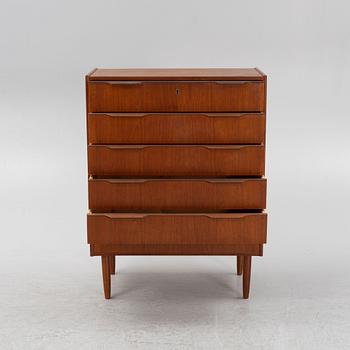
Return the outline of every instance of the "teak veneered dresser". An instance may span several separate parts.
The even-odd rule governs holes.
[[[248,298],[250,292],[251,256],[262,256],[267,230],[265,162],[266,80],[266,75],[256,68],[237,69],[226,68],[222,69],[96,69],[86,76],[87,121],[88,183],[89,211],[87,218],[87,232],[91,256],[101,256],[105,299],[110,299],[111,275],[115,273],[115,259],[117,255],[237,255],[237,273],[243,276],[243,297]]]

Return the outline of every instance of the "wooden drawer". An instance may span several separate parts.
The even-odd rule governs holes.
[[[88,84],[88,108],[89,112],[255,112],[264,111],[264,101],[265,95],[263,81],[221,81],[199,82],[169,81],[159,82],[155,81],[90,81]]]
[[[163,145],[132,145],[128,146],[114,145],[88,145],[88,154],[89,174],[101,176],[118,176],[141,177],[145,176],[164,177],[199,176],[212,177],[245,176],[259,176],[264,175],[264,146],[260,145],[222,146],[192,145],[171,146]]]
[[[111,113],[107,114],[99,113],[90,113],[88,116],[88,142],[92,144],[235,144],[259,144],[264,142],[265,126],[265,115],[261,113],[184,113],[180,114],[154,113]]]
[[[128,211],[159,211],[163,210],[168,211],[214,211],[238,209],[264,209],[266,205],[266,179],[91,179],[89,182],[89,208],[95,212]]]
[[[266,242],[266,236],[267,216],[265,213],[223,214],[108,214],[88,214],[87,219],[88,241],[91,244],[175,244],[183,245],[194,244],[262,244]]]

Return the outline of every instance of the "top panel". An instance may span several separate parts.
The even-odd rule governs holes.
[[[88,75],[88,79],[96,81],[101,80],[151,80],[155,81],[164,80],[200,80],[204,81],[209,80],[264,80],[264,74],[256,68],[178,68],[168,68],[160,69],[156,68],[146,69],[137,68],[133,69],[96,69]]]

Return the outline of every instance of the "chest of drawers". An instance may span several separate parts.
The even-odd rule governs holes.
[[[87,233],[91,256],[101,256],[103,281],[105,298],[109,299],[111,294],[111,274],[115,274],[116,255],[228,255],[237,256],[237,273],[243,276],[243,297],[248,299],[249,295],[252,256],[262,256],[267,233],[265,158],[266,76],[257,69],[227,69],[96,69],[86,76],[88,179],[89,212],[87,216]]]

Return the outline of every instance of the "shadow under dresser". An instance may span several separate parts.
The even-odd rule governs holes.
[[[243,297],[247,299],[249,295],[252,256],[262,256],[267,234],[265,159],[266,92],[266,75],[256,68],[228,68],[212,69],[96,69],[86,76],[87,123],[88,183],[89,212],[87,216],[87,233],[91,256],[101,256],[105,299],[111,297],[111,275],[116,273],[116,255],[228,255],[237,256],[237,275],[243,274]]]

